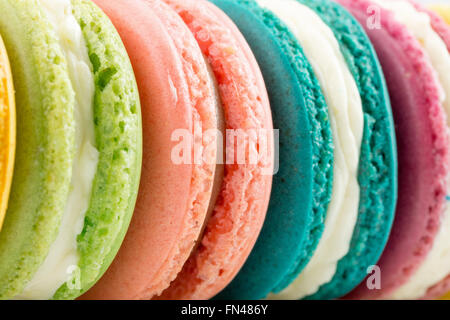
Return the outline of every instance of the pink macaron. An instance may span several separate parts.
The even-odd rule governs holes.
[[[449,159],[450,143],[446,121],[446,115],[442,102],[442,90],[437,73],[421,44],[404,24],[399,21],[392,11],[384,8],[373,2],[365,0],[337,0],[342,4],[356,17],[365,28],[376,50],[384,71],[390,94],[394,116],[398,145],[399,169],[399,196],[395,221],[388,244],[378,264],[381,275],[381,287],[372,288],[366,284],[373,279],[372,275],[345,298],[352,299],[389,299],[397,297],[396,293],[410,281],[425,261],[432,249],[440,229],[446,206],[447,183],[449,176]],[[436,16],[432,16],[432,26],[438,29],[441,23]],[[448,30],[442,30],[438,34],[448,34]]]
[[[263,223],[270,196],[273,165],[273,136],[268,133],[266,143],[270,156],[258,158],[256,162],[236,163],[232,155],[240,145],[226,144],[226,151],[222,150],[222,139],[235,130],[272,132],[272,122],[269,102],[263,79],[252,53],[239,31],[221,11],[205,1],[169,1],[147,0],[125,1],[93,0],[109,16],[122,38],[131,60],[139,87],[143,118],[144,151],[140,190],[134,215],[124,242],[114,262],[100,281],[81,298],[86,299],[141,299],[162,298],[185,299],[209,299],[223,289],[243,265],[255,242]],[[191,150],[179,153],[180,133],[192,133]],[[178,158],[185,159],[190,152],[190,162],[179,163]],[[196,147],[203,151],[199,158]],[[226,158],[225,165],[220,164]]]
[[[430,18],[431,24],[436,33],[440,36],[442,40],[445,44],[450,54],[450,28],[448,24],[437,14],[430,10],[414,2],[413,1],[414,6],[420,11],[426,13]],[[450,269],[449,271],[449,275],[445,278],[439,283],[429,288],[423,299],[434,299],[438,298],[447,293],[450,292]]]

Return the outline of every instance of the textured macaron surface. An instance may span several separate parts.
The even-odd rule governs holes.
[[[209,78],[206,63],[195,39],[179,16],[160,1],[136,1],[132,3],[104,1],[95,1],[110,17],[123,38],[134,67],[141,97],[143,121],[143,138],[144,148],[140,192],[130,228],[119,253],[104,277],[88,292],[84,295],[82,299],[149,299],[165,290],[181,269],[188,258],[203,225],[210,196],[215,165],[187,163],[176,164],[172,158],[173,147],[172,134],[182,129],[194,134],[194,126],[201,126],[203,131],[217,127],[217,121],[212,82]]]
[[[89,0],[72,0],[73,13],[80,25],[88,50],[89,58],[92,64],[95,84],[94,105],[94,116],[96,147],[99,153],[99,159],[91,193],[89,207],[85,215],[84,227],[77,240],[80,259],[78,265],[80,272],[77,286],[63,285],[55,294],[54,299],[74,299],[91,287],[107,269],[117,252],[123,240],[135,206],[140,177],[142,154],[142,133],[139,95],[133,71],[127,54],[119,35],[106,15]]]
[[[374,265],[379,259],[386,244],[393,222],[397,197],[397,159],[394,127],[390,102],[383,74],[374,50],[363,29],[353,17],[340,5],[328,0],[297,0],[315,11],[320,17],[333,31],[349,67],[357,84],[363,104],[364,118],[364,134],[362,143],[358,179],[360,187],[360,198],[358,220],[354,230],[349,252],[340,260],[335,274],[332,280],[320,288],[310,299],[333,299],[345,295],[358,285],[366,277],[368,267]]]
[[[2,279],[0,297],[9,298],[21,293],[45,259],[59,231],[62,215],[65,211],[71,183],[75,145],[74,132],[79,129],[74,122],[75,93],[70,80],[67,61],[62,51],[56,31],[39,1],[1,1],[2,20],[0,29],[11,57],[11,63],[16,86],[18,125],[16,170],[5,227],[0,234],[3,258],[0,269],[7,274]],[[132,214],[138,188],[141,158],[141,135],[139,98],[133,72],[120,38],[105,15],[89,1],[73,0],[72,5],[73,15],[77,18],[87,45],[89,58],[92,64],[95,83],[94,107],[95,143],[100,154],[83,228],[76,242],[79,261],[70,283],[64,283],[54,294],[53,299],[72,299],[89,289],[108,267],[120,245]]]
[[[263,223],[269,200],[272,180],[273,158],[272,121],[268,97],[262,76],[252,53],[238,29],[224,13],[207,1],[165,0],[177,12],[193,33],[209,63],[217,82],[225,117],[226,129],[250,132],[254,130],[266,132],[268,153],[264,155],[255,163],[226,163],[222,188],[211,218],[208,223],[200,245],[187,262],[177,278],[160,298],[179,299],[202,299],[211,298],[225,287],[233,278],[242,266],[252,249]],[[227,146],[227,153],[231,148],[238,149],[234,143]]]
[[[59,224],[69,191],[74,144],[74,93],[71,86],[64,57],[59,47],[57,38],[37,1],[32,0],[16,1],[0,1],[0,30],[10,59],[16,93],[17,119],[17,143],[14,178],[5,221],[0,236],[0,299],[11,298],[20,293],[47,255],[49,248],[59,229]]]
[[[440,37],[443,41],[447,47],[447,49],[450,53],[450,7],[445,5],[434,6],[430,9],[435,10],[437,13],[426,8],[416,3],[413,3],[417,10],[427,13],[430,18],[431,25],[434,30]],[[449,275],[440,282],[428,289],[423,299],[435,299],[450,291],[450,270]],[[446,122],[448,123],[448,117]]]
[[[1,36],[0,37],[0,230],[1,230],[6,212],[10,191],[13,173],[15,150],[16,129],[15,106],[14,88],[8,55]]]
[[[286,26],[270,12],[259,7],[254,1],[242,0],[216,0],[212,2],[226,12],[241,30],[253,51],[264,75],[271,103],[275,128],[280,129],[279,171],[274,177],[274,184],[268,214],[260,236],[247,262],[233,281],[217,298],[222,299],[257,299],[266,297],[268,293],[282,289],[294,279],[310,259],[322,233],[327,206],[330,200],[333,163],[333,146],[327,106],[318,82],[298,42]]]
[[[373,3],[363,0],[339,0],[343,5],[363,24],[375,48],[384,71],[390,95],[396,129],[398,147],[399,189],[397,209],[392,232],[385,250],[378,264],[382,271],[381,284],[383,290],[369,290],[364,282],[354,291],[347,298],[384,298],[407,281],[424,260],[432,245],[440,224],[440,218],[445,200],[449,153],[445,113],[440,102],[440,90],[436,75],[419,43],[402,24],[398,23],[390,12],[380,9],[380,28],[368,28],[368,7]]]
[[[420,12],[424,12],[429,16],[431,25],[434,30],[446,44],[448,50],[450,51],[450,10],[448,6],[441,6],[442,10],[435,12],[429,9],[414,1],[410,0],[411,4]]]
[[[169,286],[170,282],[174,280],[185,262],[195,248],[194,244],[200,237],[208,218],[208,209],[213,198],[211,193],[214,182],[217,155],[219,151],[211,147],[206,136],[212,130],[219,130],[220,122],[218,112],[221,107],[217,94],[215,83],[210,74],[209,68],[195,38],[181,18],[167,4],[158,0],[145,0],[163,23],[165,28],[181,58],[182,67],[185,75],[192,105],[192,114],[194,130],[194,140],[200,139],[203,143],[202,148],[210,150],[209,154],[205,154],[202,163],[196,164],[192,167],[192,177],[186,223],[180,234],[180,240],[176,243],[173,257],[167,259],[167,266],[159,281],[152,284],[157,294]],[[201,122],[201,133],[195,129]],[[208,136],[213,142],[219,137]]]

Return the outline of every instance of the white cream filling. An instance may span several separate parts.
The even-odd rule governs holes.
[[[328,210],[323,235],[311,260],[301,274],[286,289],[279,293],[269,295],[268,299],[299,299],[315,293],[321,285],[331,281],[336,271],[338,261],[347,254],[357,219],[360,193],[358,181],[358,168],[364,123],[361,98],[356,83],[340,50],[338,42],[332,31],[320,18],[314,11],[294,0],[258,0],[259,4],[275,13],[290,29],[298,39],[321,85],[329,110],[335,148],[334,155],[334,172],[332,198]]]
[[[76,135],[75,140],[76,148],[72,171],[72,176],[70,190],[65,210],[63,214],[59,232],[56,239],[51,246],[49,253],[45,260],[21,294],[15,298],[19,299],[50,299],[59,287],[76,275],[79,256],[77,249],[77,237],[83,229],[85,213],[88,209],[93,181],[97,169],[98,159],[98,152],[95,147],[95,138],[93,112],[93,100],[95,88],[92,69],[87,49],[80,26],[73,15],[70,0],[39,0],[57,32],[60,44],[67,61],[70,78],[76,97],[75,113]]]
[[[447,115],[447,123],[450,127],[450,55],[444,42],[432,27],[428,14],[418,11],[409,3],[405,1],[386,1],[376,0],[375,2],[381,6],[392,11],[399,22],[404,24],[422,45],[424,50],[429,57],[433,67],[437,73],[442,89],[442,95],[441,99]],[[435,239],[431,250],[424,261],[418,269],[407,282],[399,288],[395,290],[389,298],[394,299],[417,299],[423,297],[429,288],[443,280],[450,272],[450,206],[447,205],[441,221],[440,229]],[[450,187],[447,192],[450,194]]]

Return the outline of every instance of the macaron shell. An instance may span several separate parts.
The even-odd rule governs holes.
[[[15,96],[12,75],[6,50],[2,39],[0,35],[0,231],[1,231],[7,208],[12,180],[13,173],[16,142],[16,131]]]
[[[449,275],[439,283],[428,289],[425,295],[420,299],[427,300],[433,300],[437,299],[443,295],[448,292],[450,292],[450,275]]]
[[[376,50],[384,71],[390,94],[397,134],[399,165],[399,195],[396,216],[390,239],[378,264],[382,270],[381,285],[383,290],[369,290],[364,282],[345,298],[352,299],[368,299],[388,297],[390,293],[407,281],[424,260],[432,245],[439,228],[439,221],[444,209],[446,190],[446,183],[449,171],[448,165],[449,157],[449,141],[445,113],[440,102],[439,85],[435,72],[420,45],[404,26],[397,22],[391,12],[381,9],[381,28],[370,29],[367,25],[368,8],[372,3],[365,0],[339,0],[360,22],[365,28]]]
[[[212,181],[214,171],[206,172],[203,167],[196,171],[192,164],[175,164],[172,158],[172,150],[177,143],[172,141],[172,133],[182,129],[193,132],[195,120],[204,122],[206,130],[217,120],[212,97],[212,84],[205,80],[207,73],[205,62],[197,43],[179,17],[179,22],[165,12],[167,20],[163,21],[157,15],[165,15],[161,10],[156,14],[147,1],[126,2],[122,1],[95,0],[111,19],[119,32],[128,51],[135,73],[141,98],[143,127],[143,164],[139,194],[131,224],[121,248],[113,263],[104,276],[82,299],[148,299],[166,288],[181,269],[200,232],[206,212],[196,212],[192,197],[199,189],[202,193],[197,196],[201,203],[208,202],[211,193]],[[193,74],[185,73],[188,62],[193,64]],[[180,43],[175,43],[171,33],[178,33]],[[200,79],[196,87],[193,86],[195,79]],[[195,104],[194,99],[196,91],[199,96]]]
[[[324,217],[331,194],[333,147],[327,107],[318,82],[301,48],[287,27],[271,13],[262,9],[253,1],[241,1],[217,0],[213,2],[227,13],[239,27],[255,54],[267,84],[275,127],[280,129],[280,156],[279,170],[274,177],[274,183],[268,213],[261,233],[256,244],[244,266],[229,286],[218,295],[216,299],[256,299],[265,298],[267,294],[297,275],[308,261],[322,233]]]
[[[395,133],[389,97],[382,70],[373,47],[361,26],[343,7],[336,3],[328,0],[297,0],[315,11],[332,30],[339,43],[342,52],[352,73],[359,90],[363,106],[364,116],[364,134],[360,149],[358,180],[360,187],[360,199],[358,217],[348,253],[338,263],[336,273],[331,281],[324,285],[313,295],[308,299],[333,299],[338,298],[346,294],[356,287],[367,275],[367,269],[378,261],[387,242],[394,218],[397,196],[397,159]]]
[[[179,53],[182,58],[183,70],[185,74],[193,107],[193,115],[194,127],[201,125],[201,131],[194,129],[194,142],[203,138],[203,150],[209,149],[209,154],[205,154],[202,163],[194,165],[190,194],[191,219],[196,222],[192,225],[188,225],[180,241],[179,252],[173,260],[185,262],[196,248],[193,244],[199,240],[210,217],[207,216],[211,201],[215,201],[218,196],[212,197],[212,187],[219,189],[214,183],[222,183],[221,179],[215,181],[216,160],[219,150],[210,147],[218,147],[219,136],[208,136],[212,144],[207,141],[206,135],[213,130],[217,133],[220,125],[218,112],[221,107],[216,88],[209,68],[195,38],[179,16],[167,4],[159,0],[145,0],[155,13],[165,25],[166,29]],[[172,268],[165,277],[171,281],[176,278],[182,266],[181,264],[176,268]],[[168,281],[162,281],[166,289]]]
[[[159,298],[164,299],[207,299],[212,297],[224,288],[232,279],[243,265],[253,247],[263,223],[269,200],[272,180],[273,159],[264,158],[256,164],[226,164],[224,182],[213,214],[207,226],[200,246],[187,262],[175,281],[171,285]],[[257,130],[261,129],[272,130],[272,122],[269,103],[263,79],[252,53],[239,31],[224,13],[207,1],[166,0],[166,2],[180,15],[198,41],[203,54],[207,57],[217,81],[225,115],[227,129]],[[273,139],[269,130],[268,145],[271,157],[273,154]]]
[[[409,0],[418,11],[422,12],[427,13],[430,18],[430,22],[432,27],[438,34],[445,43],[447,47],[447,48],[450,52],[450,29],[448,24],[437,14],[431,10],[428,9],[415,1],[411,0]]]
[[[447,24],[440,16],[416,3],[414,3],[415,7],[420,11],[427,13],[430,17],[433,29],[437,32],[446,45],[450,53],[450,11],[449,7],[442,6],[441,8],[445,11],[445,7],[447,9],[448,19],[449,19]],[[435,299],[450,291],[450,270],[449,275],[439,283],[430,288],[429,289],[423,299]]]
[[[17,143],[14,174],[8,208],[2,231],[0,233],[0,299],[11,298],[21,292],[27,282],[45,259],[51,244],[57,235],[60,220],[68,197],[74,149],[74,108],[75,100],[63,54],[59,48],[57,38],[37,1],[31,0],[17,1],[0,1],[0,29],[10,61],[16,93],[17,123]]]
[[[431,11],[432,10],[441,16],[441,17],[446,23],[450,25],[450,8],[449,6],[437,4],[438,5],[434,5],[430,6]]]
[[[89,206],[85,214],[84,228],[77,239],[79,258],[78,266],[80,270],[79,287],[64,284],[54,295],[53,299],[74,299],[86,291],[99,279],[109,266],[119,249],[130,221],[135,205],[139,183],[142,155],[142,135],[140,106],[138,90],[129,58],[118,34],[105,14],[90,0],[72,0],[72,11],[81,28],[93,68],[95,91],[93,105],[96,146],[99,156],[96,172],[93,181]]]

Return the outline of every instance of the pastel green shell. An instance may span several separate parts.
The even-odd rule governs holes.
[[[36,0],[0,0],[0,32],[4,38],[10,56],[16,90],[18,126],[18,148],[10,204],[3,229],[0,233],[0,298],[5,299],[11,298],[20,293],[44,260],[57,233],[68,195],[74,149],[74,94],[69,80],[66,62],[57,41],[56,34]],[[99,154],[99,161],[93,184],[91,197],[82,233],[78,236],[79,270],[73,284],[69,286],[65,284],[56,292],[53,299],[73,299],[89,289],[107,269],[117,252],[128,227],[134,209],[139,183],[142,153],[142,133],[139,97],[133,71],[127,54],[118,34],[109,20],[90,0],[72,0],[73,14],[79,22],[86,42],[95,80],[94,117],[96,144]]]

